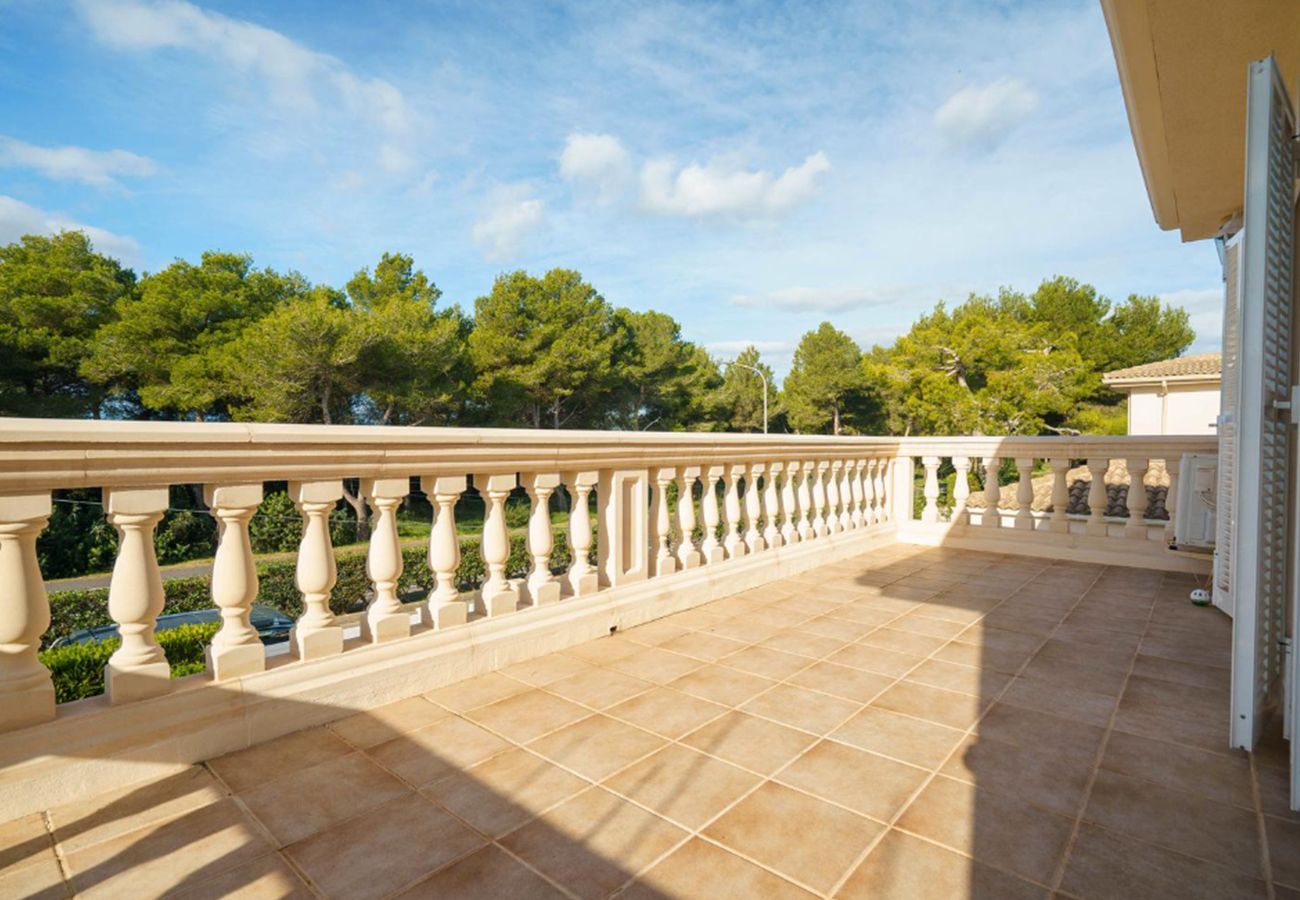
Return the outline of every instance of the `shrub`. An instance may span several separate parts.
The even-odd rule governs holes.
[[[71,645],[43,651],[40,655],[41,662],[51,671],[57,702],[61,703],[97,695],[104,692],[104,670],[109,658],[121,643],[119,637],[107,641]],[[205,649],[218,629],[219,623],[185,625],[157,633],[157,639],[166,654],[173,678],[203,671],[206,665]]]
[[[164,565],[209,556],[215,552],[216,542],[216,522],[208,513],[189,510],[180,510],[166,515],[155,533],[155,547],[158,561]]]

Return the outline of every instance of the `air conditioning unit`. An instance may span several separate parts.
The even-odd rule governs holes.
[[[1178,548],[1212,550],[1215,546],[1216,524],[1216,494],[1218,459],[1217,454],[1184,454],[1181,459],[1174,525],[1175,543]]]

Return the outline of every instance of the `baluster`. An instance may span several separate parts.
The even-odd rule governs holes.
[[[167,693],[170,689],[170,670],[163,651],[154,635],[156,619],[164,607],[165,597],[154,548],[154,531],[168,505],[168,488],[104,489],[104,504],[108,519],[119,534],[119,547],[110,582],[108,603],[110,615],[118,625],[122,643],[108,661],[105,671],[105,688],[111,704],[135,701]]]
[[[1178,457],[1166,457],[1164,461],[1169,480],[1169,484],[1166,495],[1165,507],[1168,518],[1164,532],[1165,542],[1172,544],[1175,539],[1175,517],[1177,501],[1179,473],[1181,461]]]
[[[1070,459],[1052,458],[1049,463],[1053,473],[1053,483],[1051,499],[1053,509],[1049,526],[1051,531],[1057,533],[1068,533],[1070,529],[1069,522],[1067,515],[1069,500],[1068,472],[1070,468]]]
[[[720,562],[726,557],[725,552],[718,540],[717,535],[720,519],[716,487],[725,469],[719,465],[707,466],[703,480],[702,512],[704,523],[704,533],[701,550],[705,562],[709,564]]]
[[[951,516],[952,524],[959,527],[969,526],[969,517],[967,506],[970,490],[969,482],[970,458],[966,456],[953,456],[952,461],[955,471],[953,493],[953,508]]]
[[[884,523],[892,522],[895,517],[890,504],[892,498],[893,486],[890,480],[893,474],[894,464],[894,459],[881,459],[877,461],[876,473],[875,492],[877,507],[877,522]]]
[[[830,532],[827,520],[826,513],[828,498],[826,482],[826,474],[830,464],[824,460],[816,463],[812,471],[812,495],[814,512],[813,529],[815,536],[820,537],[828,536]]]
[[[739,491],[739,481],[745,470],[744,465],[733,465],[727,467],[726,487],[724,497],[725,531],[723,546],[728,559],[744,556],[747,551],[740,535],[740,525],[741,511]]]
[[[798,542],[801,538],[798,523],[799,515],[796,491],[796,485],[799,479],[800,464],[796,462],[789,462],[784,465],[783,482],[781,488],[781,501],[782,515],[781,534],[783,543],[787,545]]]
[[[678,477],[678,521],[681,538],[677,551],[677,557],[681,570],[699,567],[703,562],[703,558],[695,544],[693,532],[696,526],[696,517],[694,493],[694,485],[702,470],[697,465],[679,468]]]
[[[1086,463],[1092,478],[1088,494],[1089,516],[1085,529],[1087,534],[1106,537],[1108,529],[1104,519],[1107,510],[1108,498],[1105,482],[1105,476],[1109,468],[1109,460],[1104,458],[1089,458]]]
[[[373,586],[374,595],[361,621],[361,633],[366,640],[376,643],[407,637],[410,632],[410,620],[396,593],[403,566],[397,527],[396,511],[409,492],[409,479],[404,477],[391,478],[362,479],[360,489],[372,511],[372,524],[366,564],[367,574]]]
[[[36,551],[36,540],[47,524],[52,511],[51,494],[47,493],[0,496],[0,730],[16,729],[51,719],[55,714],[55,694],[50,673],[40,661],[38,655],[41,637],[50,624],[50,610]]]
[[[1018,475],[1017,495],[1017,510],[1014,522],[1014,528],[1033,530],[1035,526],[1032,511],[1032,504],[1034,496],[1034,490],[1032,481],[1034,459],[1030,458],[1016,458],[1015,463]]]
[[[515,474],[475,474],[474,482],[484,499],[486,508],[481,543],[481,551],[486,576],[480,590],[481,609],[488,618],[511,613],[518,609],[519,593],[507,578],[506,569],[510,554],[510,544],[505,515],[505,502],[517,483]]]
[[[815,538],[815,529],[813,523],[814,512],[812,494],[812,478],[816,463],[811,462],[798,463],[800,477],[797,489],[797,499],[799,514],[797,529],[800,540],[807,541]]]
[[[854,527],[853,518],[853,480],[854,462],[846,459],[842,464],[839,488],[840,505],[839,522],[841,531],[848,531]]]
[[[572,496],[572,507],[570,511],[570,524],[571,562],[567,577],[570,589],[574,597],[582,597],[597,592],[599,588],[599,577],[590,561],[592,538],[589,495],[599,480],[599,472],[593,471],[568,472],[563,478]]]
[[[258,593],[258,579],[248,532],[249,521],[262,501],[263,491],[261,483],[204,486],[204,498],[218,524],[218,542],[211,579],[211,595],[221,614],[222,624],[206,651],[208,666],[214,679],[220,681],[265,671],[265,648],[250,621],[251,606]]]
[[[854,459],[853,464],[853,476],[849,483],[849,492],[853,499],[853,512],[848,517],[854,528],[865,528],[867,524],[866,507],[867,493],[862,484],[862,480],[867,470],[867,464],[865,459]]]
[[[921,459],[924,470],[924,485],[923,489],[924,505],[920,518],[922,522],[931,523],[937,523],[939,516],[937,502],[939,491],[937,473],[941,460],[936,456],[926,456]]]
[[[984,490],[985,509],[981,522],[981,527],[1001,528],[1001,517],[999,512],[1000,496],[999,475],[1000,461],[999,457],[985,457],[983,461],[985,485]]]
[[[1130,479],[1127,495],[1127,506],[1129,517],[1125,532],[1128,537],[1144,541],[1147,539],[1147,527],[1145,523],[1148,505],[1148,499],[1144,480],[1149,466],[1149,460],[1145,458],[1131,459],[1125,460]]]
[[[656,577],[674,573],[677,569],[677,561],[672,553],[670,543],[670,527],[671,523],[668,493],[668,487],[676,478],[676,470],[672,468],[659,468],[654,471],[655,486],[652,498],[651,520],[654,529],[652,538],[655,549],[652,572]]]
[[[427,563],[434,575],[435,585],[426,602],[425,622],[438,630],[466,623],[468,615],[467,603],[460,599],[457,576],[461,558],[459,541],[455,520],[455,505],[467,486],[466,476],[422,476],[421,487],[431,501],[433,514]]]
[[[750,554],[766,549],[767,545],[760,530],[761,506],[761,495],[759,485],[759,479],[765,469],[765,464],[760,463],[749,466],[745,478],[744,511],[745,524],[744,545]]]
[[[289,652],[298,659],[318,659],[343,653],[343,629],[339,626],[330,610],[330,595],[338,578],[338,570],[334,563],[334,546],[330,540],[330,514],[343,494],[343,482],[336,479],[332,481],[289,481],[289,496],[302,518],[302,538],[298,543],[298,563],[294,570],[293,582],[302,596],[302,614],[289,630]]]
[[[768,548],[780,548],[783,543],[779,522],[780,514],[780,492],[778,486],[778,479],[783,470],[783,464],[773,462],[763,468],[764,474],[763,506],[764,522],[763,539]]]
[[[864,525],[869,527],[881,522],[880,511],[877,504],[876,483],[878,461],[874,459],[869,459],[865,461],[863,485],[864,495],[864,507],[863,511]]]
[[[527,536],[527,548],[531,561],[530,571],[522,587],[525,600],[531,607],[559,601],[562,587],[551,571],[550,564],[553,547],[553,534],[550,516],[550,497],[560,483],[559,473],[528,473],[521,478],[530,502],[530,511]]]
[[[826,529],[829,534],[839,533],[841,530],[839,510],[841,505],[840,499],[839,482],[842,460],[829,461],[824,477],[826,496]]]

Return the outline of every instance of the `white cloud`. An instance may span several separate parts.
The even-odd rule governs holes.
[[[11,243],[28,234],[52,234],[66,230],[77,230],[85,232],[99,251],[118,258],[129,265],[137,265],[140,255],[140,245],[132,238],[114,233],[101,228],[85,225],[60,214],[45,211],[8,196],[0,195],[0,244]]]
[[[698,217],[730,215],[746,218],[780,215],[811,197],[817,187],[817,177],[831,168],[825,153],[818,152],[808,156],[800,165],[788,168],[779,177],[768,171],[739,169],[716,161],[705,165],[691,164],[678,170],[672,161],[657,160],[646,163],[641,170],[641,203],[644,209],[659,214]]]
[[[159,168],[152,159],[119,149],[100,151],[75,146],[53,147],[40,147],[0,135],[0,165],[34,169],[50,179],[77,181],[100,188],[118,187],[117,177],[141,177],[155,174]]]
[[[892,301],[896,292],[885,292],[856,289],[831,289],[800,287],[790,287],[763,294],[734,295],[729,302],[738,306],[798,312],[808,311],[821,312],[840,312],[884,304]]]
[[[313,113],[323,105],[339,104],[390,132],[404,132],[411,126],[411,113],[401,92],[385,79],[356,77],[338,58],[312,50],[278,32],[253,23],[210,12],[182,0],[78,0],[78,10],[99,40],[112,47],[139,52],[163,49],[184,50],[212,58],[235,72],[246,73],[263,81],[273,99],[281,105],[300,112]]]
[[[591,190],[601,202],[612,202],[625,192],[634,175],[634,168],[630,154],[617,137],[606,134],[570,133],[567,138],[560,160],[560,174],[567,181],[585,190]]]
[[[1002,78],[982,86],[968,86],[953,94],[934,112],[933,121],[944,141],[951,146],[965,146],[980,150],[992,150],[1004,141],[1011,131],[1031,116],[1039,106],[1038,93],[1022,80],[1014,78]]]
[[[486,208],[472,226],[472,238],[482,248],[485,258],[491,261],[503,261],[517,257],[525,240],[543,226],[545,219],[543,202],[531,195],[525,186],[516,185],[500,188],[493,192]]]

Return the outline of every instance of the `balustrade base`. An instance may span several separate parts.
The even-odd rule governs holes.
[[[468,604],[464,601],[454,601],[426,607],[426,623],[437,629],[444,629],[459,625],[464,625],[468,620]]]
[[[652,561],[654,577],[661,577],[665,575],[674,574],[678,569],[678,560],[673,557],[658,557]]]
[[[341,653],[343,649],[343,628],[336,626],[328,626],[303,633],[295,627],[290,630],[291,653],[297,659],[305,661],[323,658]]]
[[[410,620],[409,613],[403,612],[368,614],[360,620],[361,633],[363,638],[370,643],[381,643],[407,637],[410,633]]]
[[[171,688],[170,668],[167,662],[162,661],[120,670],[111,661],[105,668],[105,694],[112,705],[125,704],[160,696],[169,692]]]
[[[477,606],[489,618],[511,614],[517,611],[519,605],[520,593],[514,586],[485,597],[480,592]]]
[[[757,537],[746,541],[747,551],[752,554],[764,551],[767,547],[767,542],[761,537]]]
[[[539,606],[557,602],[561,599],[562,591],[560,583],[553,580],[536,585],[525,582],[520,585],[520,591],[527,604],[531,606]]]
[[[11,730],[41,723],[55,718],[55,693],[49,672],[43,669],[31,677],[7,684],[0,692],[0,730]]]
[[[213,680],[224,681],[265,671],[265,650],[260,641],[254,644],[238,645],[218,648],[210,645],[205,651],[208,669],[212,674]]]
[[[596,593],[600,588],[598,575],[594,570],[581,574],[569,573],[569,579],[570,595],[574,597],[584,597]]]
[[[703,556],[706,565],[714,565],[725,561],[727,557],[726,552],[722,546],[719,546],[703,552]]]
[[[679,569],[684,570],[694,569],[704,564],[704,560],[702,554],[697,550],[692,549],[686,552],[684,555],[679,553],[677,559],[680,564]]]

